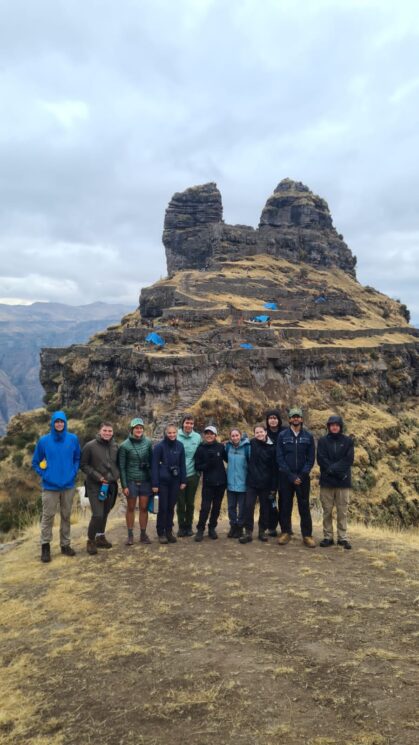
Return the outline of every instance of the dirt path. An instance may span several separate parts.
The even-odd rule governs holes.
[[[80,524],[73,529],[78,556],[71,560],[56,553],[50,565],[40,565],[35,536],[0,558],[2,651],[0,743],[46,745],[100,743],[104,745],[217,744],[354,745],[413,745],[417,743],[419,574],[417,548],[396,541],[392,544],[355,536],[351,553],[337,548],[308,550],[296,538],[285,548],[257,542],[244,546],[227,539],[224,523],[219,541],[183,539],[176,546],[125,547],[123,521],[116,517],[109,533],[115,548],[90,558],[84,551],[84,538]]]

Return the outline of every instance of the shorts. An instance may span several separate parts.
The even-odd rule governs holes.
[[[129,498],[146,497],[150,497],[152,493],[152,488],[150,482],[142,481],[144,482],[129,481],[128,484],[129,494]]]

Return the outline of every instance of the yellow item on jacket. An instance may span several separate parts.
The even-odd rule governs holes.
[[[45,458],[39,463],[39,467],[44,470],[47,468],[47,462]]]

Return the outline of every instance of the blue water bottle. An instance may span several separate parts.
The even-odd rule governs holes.
[[[109,484],[107,483],[102,483],[101,486],[98,497],[100,501],[105,501],[108,495]]]

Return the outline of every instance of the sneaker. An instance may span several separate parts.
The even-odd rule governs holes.
[[[264,530],[259,530],[258,539],[263,542],[268,542],[268,538]]]
[[[139,542],[142,543],[147,544],[151,544],[151,540],[147,534],[148,533],[145,533],[140,535],[140,539]]]
[[[128,535],[128,537],[125,544],[127,546],[132,546],[134,543],[134,539],[133,535]]]
[[[158,535],[159,543],[163,545],[169,543],[168,539],[166,535],[160,535],[159,537]]]
[[[76,555],[76,553],[74,549],[69,545],[65,545],[67,546],[61,546],[61,553],[64,555],[72,557]]]
[[[277,537],[278,535],[278,531],[275,529],[271,529],[273,530],[268,530],[268,535],[271,537]]]
[[[325,538],[321,540],[319,544],[320,547],[328,547],[334,545],[334,541],[333,539]]]
[[[179,528],[177,533],[177,537],[179,538],[186,537],[187,535],[187,529],[185,528]]]
[[[314,540],[311,536],[307,536],[303,537],[303,544],[308,547],[311,548],[315,548],[316,546],[316,544]]]
[[[112,543],[111,543],[106,539],[105,535],[101,535],[96,537],[95,541],[97,548],[110,549],[112,548]]]
[[[291,535],[288,533],[281,533],[278,539],[277,543],[280,545],[286,545],[291,539]]]
[[[45,543],[41,545],[41,562],[46,563],[51,562],[50,545],[49,543]]]
[[[195,535],[194,539],[196,542],[200,542],[202,541],[204,537],[204,533],[203,530],[198,529]]]
[[[88,554],[90,555],[94,555],[98,553],[97,545],[96,544],[95,540],[92,540],[88,539],[87,542],[86,549]]]
[[[352,549],[352,546],[350,542],[346,539],[339,539],[337,542],[338,545],[343,547],[343,548],[348,550]]]
[[[239,538],[239,542],[242,544],[244,544],[252,542],[253,538],[252,531],[246,530],[244,534]]]
[[[216,529],[214,528],[208,528],[208,534],[209,538],[214,539],[212,540],[218,539],[218,535]]]
[[[172,544],[177,542],[177,538],[174,535],[172,531],[168,531],[167,534],[167,541]]]

